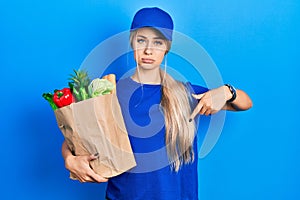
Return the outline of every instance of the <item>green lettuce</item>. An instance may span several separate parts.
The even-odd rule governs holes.
[[[95,78],[97,79],[92,80],[88,87],[89,95],[92,97],[96,97],[101,95],[110,94],[110,93],[114,88],[115,87],[114,84],[109,81],[105,79]]]

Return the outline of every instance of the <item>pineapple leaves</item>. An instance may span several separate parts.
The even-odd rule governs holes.
[[[88,86],[90,82],[90,77],[89,79],[87,71],[83,70],[75,70],[74,68],[74,74],[71,74],[69,80],[73,81],[69,84],[72,84],[72,88],[75,93],[78,93],[78,95],[76,95],[77,100],[84,100],[89,98],[89,96],[87,92]]]

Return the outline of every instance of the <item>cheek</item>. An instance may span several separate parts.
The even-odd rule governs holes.
[[[134,55],[134,59],[136,60],[141,57],[142,52],[143,53],[141,50],[137,50],[137,49],[133,51]]]
[[[135,50],[133,51],[134,55],[134,60],[136,60],[137,59],[136,52]]]
[[[165,51],[160,51],[157,55],[157,60],[163,61],[161,60],[163,60],[165,55]]]
[[[144,51],[140,49],[141,50],[135,50],[133,51],[134,55],[134,59],[136,63],[142,62],[141,61],[141,59],[144,55]]]

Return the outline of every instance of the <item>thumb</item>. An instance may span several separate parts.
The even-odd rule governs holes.
[[[200,94],[192,94],[192,95],[194,98],[199,100],[200,99],[206,94],[204,93]]]
[[[99,157],[99,153],[94,153],[96,154],[91,154],[88,159],[90,161],[97,159]]]

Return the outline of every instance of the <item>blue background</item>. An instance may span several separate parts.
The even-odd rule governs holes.
[[[0,2],[0,23],[1,95],[1,132],[0,136],[1,146],[1,180],[0,199],[104,199],[105,184],[83,184],[70,180],[65,169],[60,149],[63,138],[58,128],[51,108],[41,96],[42,93],[65,86],[68,76],[74,68],[78,68],[84,59],[93,48],[108,37],[120,32],[128,30],[133,14],[140,8],[146,6],[158,6],[166,10],[173,16],[176,30],[187,35],[203,46],[215,62],[224,80],[246,91],[252,98],[254,105],[250,111],[235,113],[228,113],[222,134],[217,144],[208,156],[199,160],[200,200],[279,199],[300,199],[299,181],[300,177],[299,140],[299,91],[297,83],[299,72],[300,1],[294,0],[265,0],[255,1],[251,0],[237,1],[233,0],[151,1],[147,4],[137,1],[111,1],[89,0],[81,1],[59,0],[46,1],[30,0],[26,1],[12,0]]]

